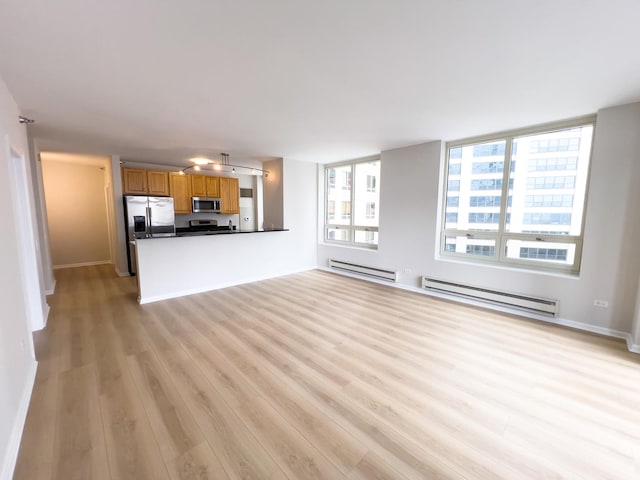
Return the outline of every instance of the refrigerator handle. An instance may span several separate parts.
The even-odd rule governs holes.
[[[152,235],[152,222],[151,215],[152,211],[151,207],[146,207],[147,213],[147,233],[150,238]]]

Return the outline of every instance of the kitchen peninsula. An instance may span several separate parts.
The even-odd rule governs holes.
[[[274,158],[263,163],[268,172],[257,185],[253,199],[259,203],[255,215],[258,219],[253,227],[244,221],[243,204],[251,199],[240,196],[240,217],[206,214],[176,214],[175,235],[157,236],[152,232],[149,238],[136,238],[138,301],[143,304],[208,291],[312,269],[316,267],[316,243],[317,229],[315,217],[308,214],[317,208],[316,164]],[[197,233],[194,229],[205,228],[206,220],[217,220],[214,230]],[[229,219],[235,229],[229,230]],[[175,175],[183,179],[191,177]],[[265,230],[257,229],[261,224]],[[243,189],[242,178],[239,187]],[[188,191],[192,192],[187,181]],[[176,193],[170,186],[169,191]]]
[[[243,283],[265,279],[298,271],[293,264],[289,265],[286,260],[287,241],[282,237],[291,234],[287,229],[244,232],[211,232],[196,234],[178,234],[174,236],[137,239],[137,263],[139,295],[138,300],[141,304],[213,290]]]

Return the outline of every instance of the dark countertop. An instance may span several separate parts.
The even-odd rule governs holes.
[[[289,231],[289,229],[282,228],[282,229],[274,228],[276,229],[246,230],[232,230],[224,229],[226,230],[203,231],[178,231],[174,234],[158,234],[152,237],[146,237],[147,239],[162,238],[187,237],[200,236],[228,235],[245,234],[254,233],[277,232]]]

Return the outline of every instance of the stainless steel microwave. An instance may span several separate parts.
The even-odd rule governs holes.
[[[219,198],[193,197],[192,198],[192,213],[220,213],[220,205],[221,203]]]

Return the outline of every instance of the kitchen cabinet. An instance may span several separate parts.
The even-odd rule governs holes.
[[[191,192],[193,197],[199,197],[220,198],[220,178],[216,176],[196,175],[190,175],[191,179]]]
[[[239,180],[235,178],[224,177],[220,177],[220,187],[221,209],[221,214],[239,214]]]
[[[122,168],[123,188],[123,194],[138,194],[147,195],[147,171],[143,169],[127,168]]]
[[[164,196],[170,196],[169,179],[168,172],[160,171],[152,171],[148,170],[147,173],[147,186],[149,195]]]
[[[206,196],[213,198],[220,198],[220,177],[214,176],[205,176]]]
[[[192,196],[199,197],[206,197],[206,190],[205,175],[189,175],[191,186],[191,192]]]
[[[123,194],[130,194],[165,196],[170,196],[168,172],[160,171],[156,171],[134,168],[128,168],[122,167],[123,189]]]
[[[176,214],[187,214],[191,213],[191,181],[190,176],[172,172],[169,175],[170,192],[174,202],[174,210]]]

